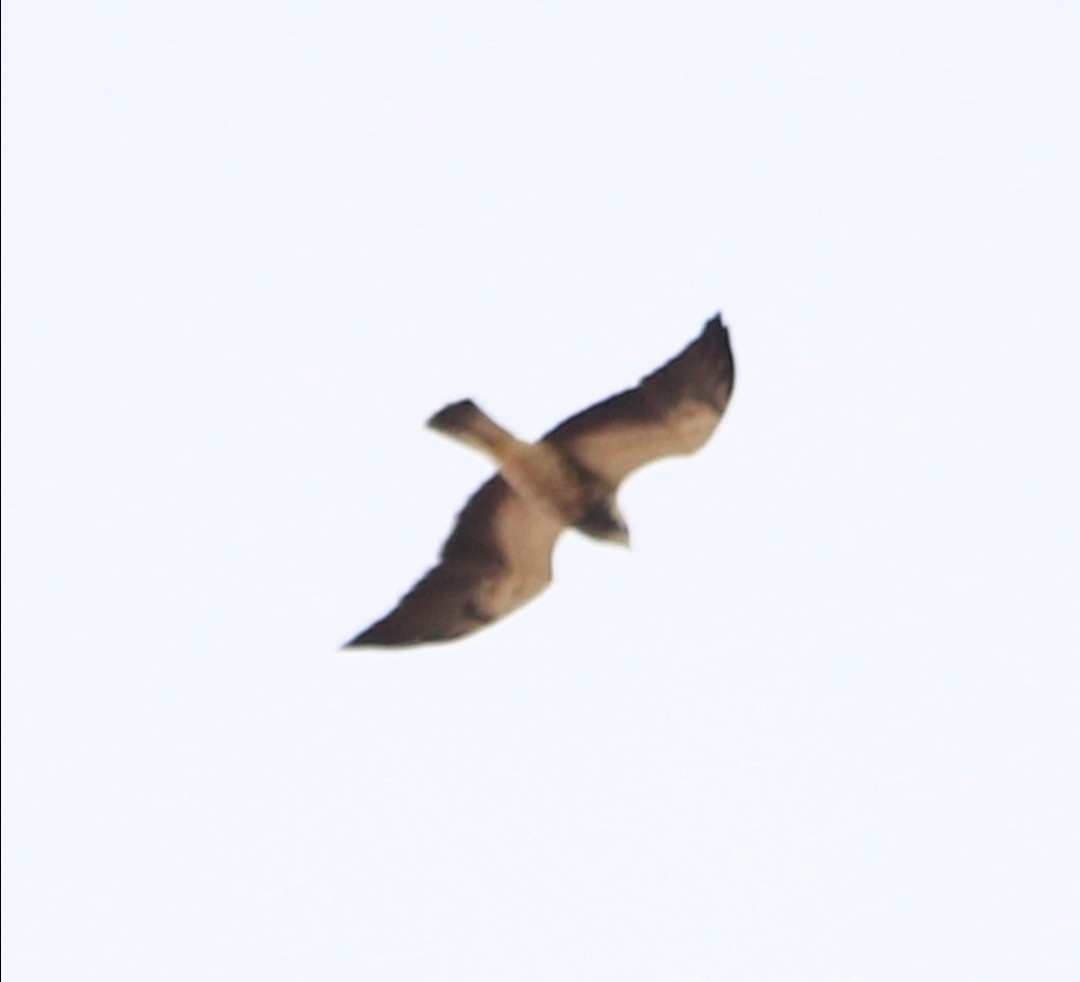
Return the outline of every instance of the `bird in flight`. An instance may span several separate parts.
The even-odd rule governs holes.
[[[429,420],[427,425],[487,454],[499,469],[467,502],[441,552],[440,560],[388,614],[347,643],[344,647],[413,645],[461,638],[509,614],[540,593],[552,580],[552,554],[559,535],[570,526],[595,539],[629,545],[628,528],[615,500],[620,483],[635,470],[659,458],[694,453],[708,441],[723,415],[733,389],[734,365],[727,329],[717,314],[681,353],[633,387],[569,417],[535,443],[519,440],[492,420],[470,399],[448,405]]]

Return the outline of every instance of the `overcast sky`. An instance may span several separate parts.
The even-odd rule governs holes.
[[[1080,978],[1079,330],[1080,8],[1075,2],[437,3],[11,2],[4,9],[4,782],[6,980],[1071,980]],[[490,471],[482,457],[422,428],[432,411],[467,396],[525,438],[637,379],[680,350],[718,309],[731,327],[739,378],[728,416],[702,453],[640,472],[620,498],[635,541],[630,553],[568,534],[558,548],[553,588],[509,619],[461,643],[396,653],[337,650],[394,603],[432,562],[458,508]]]

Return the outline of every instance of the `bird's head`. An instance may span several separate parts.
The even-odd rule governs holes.
[[[578,530],[591,537],[629,547],[630,543],[629,529],[623,517],[612,500],[598,502],[587,510],[583,516],[575,525]]]

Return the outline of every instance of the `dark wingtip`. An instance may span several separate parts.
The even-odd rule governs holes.
[[[703,334],[712,334],[727,333],[727,328],[723,320],[721,313],[719,311],[707,321],[703,330]]]
[[[341,646],[341,650],[346,650],[368,646],[372,644],[372,642],[366,638],[366,632],[358,635]]]
[[[382,622],[378,622],[367,629],[340,647],[344,650],[366,647],[384,647],[400,645],[407,642],[385,630],[381,629]]]
[[[730,363],[732,359],[730,335],[727,327],[723,321],[721,314],[717,312],[706,324],[702,333],[702,338],[717,346],[719,351]]]
[[[342,650],[366,647],[399,648],[451,640],[466,632],[459,632],[444,634],[417,631],[415,627],[393,616],[395,611],[385,618],[372,625],[342,646]]]
[[[396,636],[397,632],[389,629],[387,623],[390,619],[389,615],[370,625],[342,646],[342,650],[372,646],[386,646],[401,642],[400,638]]]
[[[708,399],[723,413],[734,386],[735,368],[729,331],[723,321],[721,313],[717,313],[707,321],[700,337],[691,347],[700,346],[709,351],[715,373],[710,379],[708,385],[709,390]]]

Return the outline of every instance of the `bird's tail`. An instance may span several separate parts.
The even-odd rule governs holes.
[[[459,440],[477,449],[494,454],[501,448],[514,441],[513,436],[492,420],[472,400],[462,400],[445,407],[428,420],[427,425],[433,429]]]

